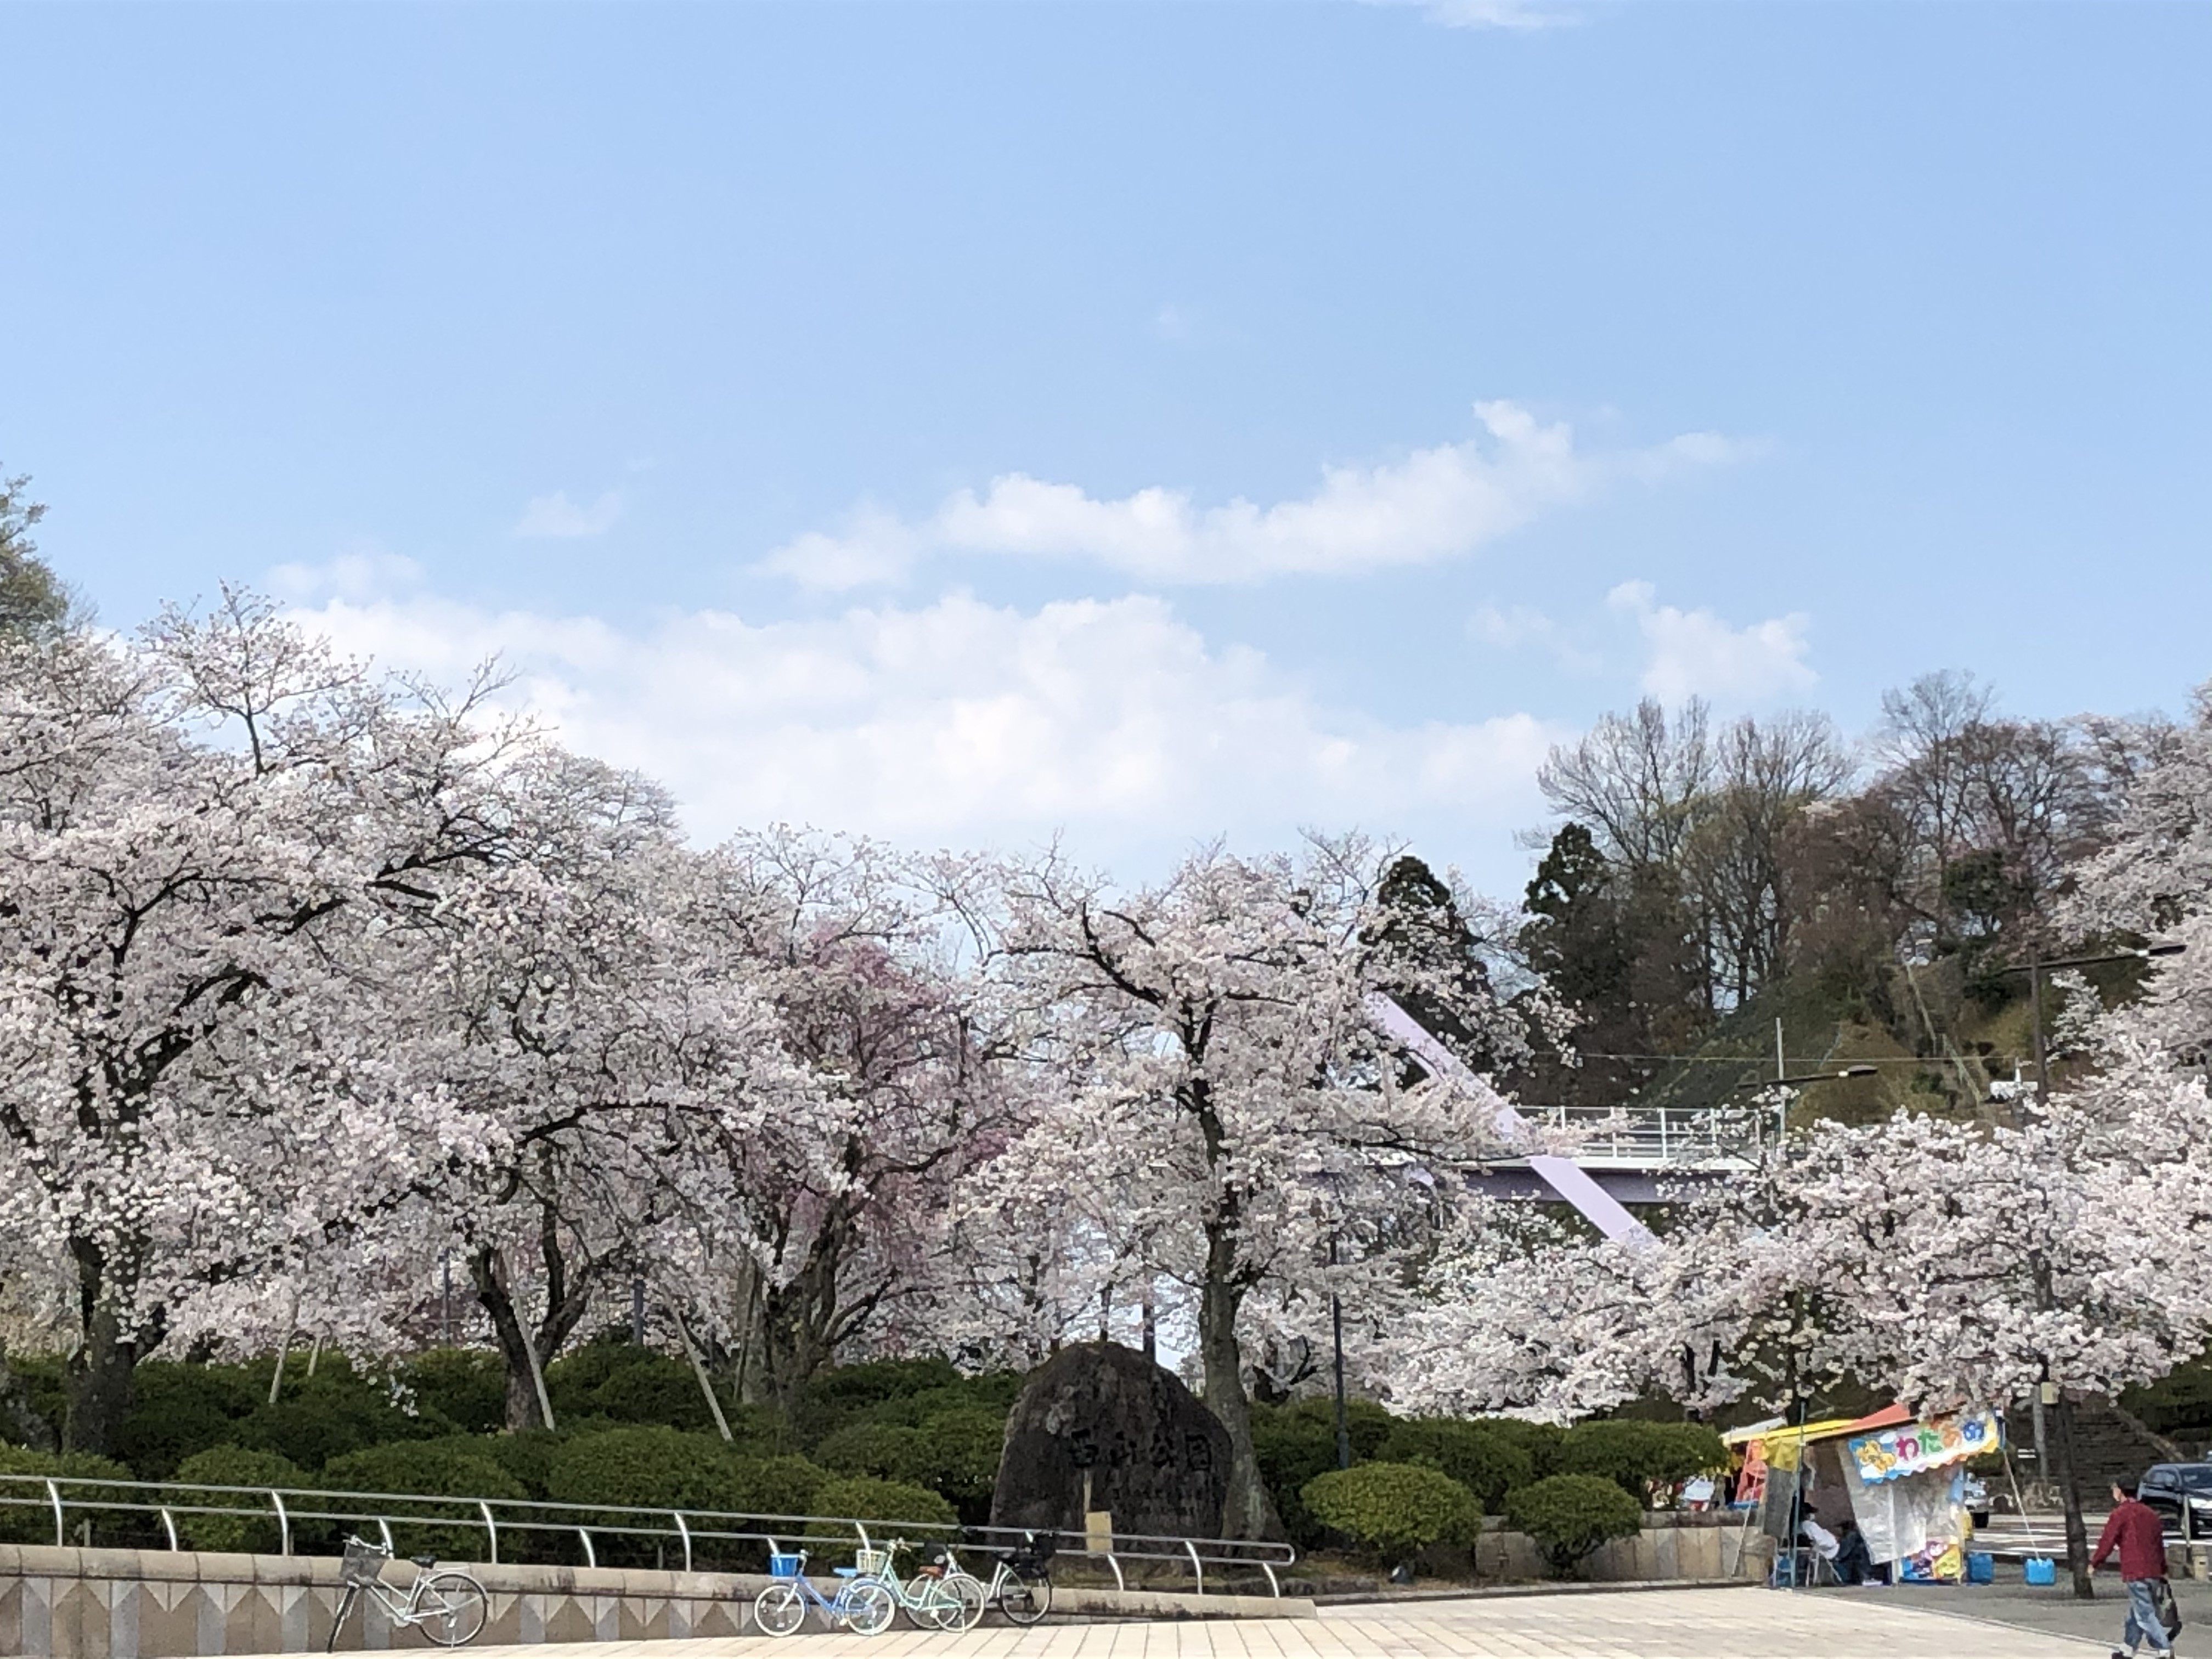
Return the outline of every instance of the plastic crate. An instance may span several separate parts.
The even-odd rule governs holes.
[[[804,1552],[793,1553],[773,1552],[769,1556],[769,1574],[775,1578],[790,1579],[799,1577],[807,1557]]]

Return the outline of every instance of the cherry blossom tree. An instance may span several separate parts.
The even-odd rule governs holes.
[[[130,1375],[195,1292],[282,1260],[400,1198],[421,1148],[459,1144],[470,1131],[413,1066],[372,971],[411,870],[453,856],[465,833],[452,812],[396,823],[385,809],[407,774],[419,793],[444,722],[285,633],[264,605],[229,593],[209,619],[168,613],[130,648],[73,633],[0,653],[0,859],[10,949],[0,968],[0,1152],[9,1167],[0,1228],[28,1258],[63,1264],[78,1313],[66,1438],[88,1449],[105,1445],[128,1401]]]
[[[1010,873],[997,967],[1036,1023],[1032,1058],[1054,1079],[1063,1101],[1002,1153],[1002,1175],[1041,1194],[1085,1193],[1084,1214],[1111,1224],[1121,1253],[1181,1281],[1195,1302],[1204,1397],[1229,1432],[1232,1451],[1224,1524],[1233,1535],[1261,1535],[1279,1528],[1253,1455],[1245,1369],[1253,1316],[1304,1291],[1317,1311],[1354,1274],[1381,1294],[1401,1275],[1401,1245],[1432,1206],[1430,1182],[1413,1177],[1496,1152],[1492,1116],[1456,1089],[1407,1081],[1373,1029],[1364,1000],[1376,988],[1416,987],[1484,1059],[1518,1052],[1522,1027],[1462,966],[1407,948],[1379,898],[1393,860],[1366,842],[1313,842],[1304,857],[1239,858],[1216,848],[1194,856],[1158,888],[1120,893],[1054,857]],[[1348,1254],[1331,1243],[1364,1233],[1364,1248]]]

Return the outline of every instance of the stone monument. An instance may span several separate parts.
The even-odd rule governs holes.
[[[1231,1454],[1228,1431],[1181,1380],[1130,1348],[1102,1340],[1068,1346],[1030,1376],[1011,1413],[992,1509],[992,1525],[1079,1534],[1101,1529],[1087,1517],[1108,1512],[1114,1534],[1219,1537]]]

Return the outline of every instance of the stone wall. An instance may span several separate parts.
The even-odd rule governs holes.
[[[1652,1513],[1638,1535],[1606,1545],[1583,1563],[1579,1576],[1592,1582],[1612,1583],[1765,1579],[1771,1559],[1771,1544],[1754,1528],[1745,1529],[1740,1512]],[[1490,1582],[1541,1579],[1547,1575],[1543,1558],[1534,1541],[1492,1517],[1474,1551],[1476,1577]]]
[[[54,1656],[56,1659],[199,1659],[204,1656],[321,1651],[343,1595],[338,1559],[0,1546],[0,1655]],[[490,1598],[489,1618],[479,1643],[497,1644],[731,1636],[751,1632],[750,1602],[767,1579],[753,1576],[525,1565],[468,1565]],[[336,1643],[340,1650],[429,1646],[419,1630],[393,1628],[379,1603],[359,1596]],[[386,1581],[404,1589],[415,1570],[403,1562],[386,1566]]]

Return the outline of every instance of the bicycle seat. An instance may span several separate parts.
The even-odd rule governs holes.
[[[418,1555],[411,1558],[413,1562],[418,1568],[427,1571],[435,1566],[438,1558],[431,1555]]]

